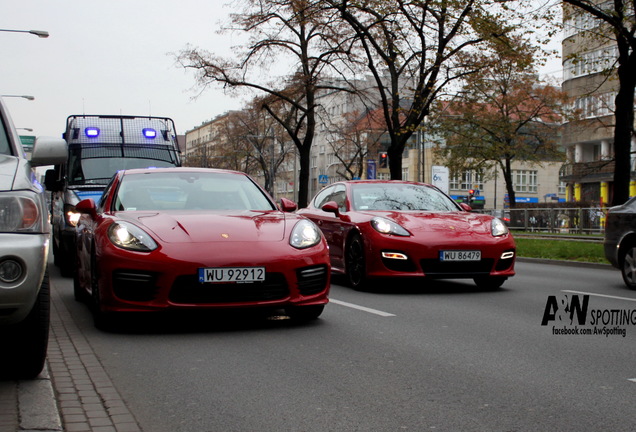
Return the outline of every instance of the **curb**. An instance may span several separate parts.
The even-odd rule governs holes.
[[[516,260],[518,262],[522,262],[542,264],[557,265],[567,266],[572,267],[579,267],[583,266],[589,268],[593,268],[609,270],[613,270],[614,268],[611,264],[599,263],[594,263],[578,261],[557,260],[538,258],[521,257],[517,257]]]
[[[20,426],[20,431],[54,432],[63,431],[60,413],[57,404],[48,366],[48,359],[41,374],[35,380],[26,380],[18,382],[18,399]]]

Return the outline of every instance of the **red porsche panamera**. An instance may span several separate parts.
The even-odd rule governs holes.
[[[78,300],[91,300],[97,327],[112,324],[113,312],[132,312],[203,308],[284,308],[290,317],[305,320],[318,318],[328,300],[330,278],[328,249],[324,237],[313,222],[293,213],[297,206],[289,200],[281,200],[282,212],[268,195],[245,174],[238,172],[198,168],[159,168],[120,171],[112,178],[99,202],[88,199],[82,201],[75,207],[82,214],[77,229],[77,262],[74,284],[75,295]]]
[[[515,243],[505,224],[495,217],[470,212],[469,206],[461,206],[434,186],[415,182],[362,180],[335,183],[325,188],[315,196],[308,207],[297,212],[312,220],[320,227],[328,242],[333,273],[346,275],[348,283],[355,288],[363,288],[367,281],[374,278],[421,277],[441,279],[472,278],[479,287],[489,289],[499,288],[508,277],[513,276],[516,250]]]

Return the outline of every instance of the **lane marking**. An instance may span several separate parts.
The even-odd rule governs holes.
[[[632,378],[630,379],[627,380],[630,381],[636,383],[636,378]]]
[[[343,306],[359,310],[378,315],[384,317],[391,317],[396,315],[378,310],[369,308],[362,306],[337,300],[330,298],[330,302]]]
[[[577,294],[588,295],[607,298],[636,302],[636,299],[609,295],[599,294],[595,293],[585,292],[570,290],[562,290],[562,292]]]

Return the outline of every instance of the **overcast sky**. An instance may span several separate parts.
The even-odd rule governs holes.
[[[50,0],[0,0],[0,29],[49,31],[50,37],[45,39],[26,33],[0,32],[0,95],[32,95],[36,99],[5,98],[17,128],[32,128],[33,132],[19,130],[21,135],[62,136],[67,116],[77,114],[116,114],[165,116],[175,120],[177,132],[181,134],[229,110],[241,108],[243,101],[226,95],[218,88],[208,89],[195,99],[194,75],[176,65],[172,55],[189,45],[228,55],[234,42],[217,34],[219,23],[228,15],[227,0]],[[545,69],[551,73],[555,68],[553,63]]]

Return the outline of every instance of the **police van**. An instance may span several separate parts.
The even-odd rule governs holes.
[[[45,177],[45,183],[47,190],[51,191],[51,203],[52,247],[55,265],[59,267],[63,276],[72,276],[75,260],[75,227],[79,219],[79,214],[75,210],[75,204],[84,199],[91,198],[98,202],[106,185],[117,170],[136,168],[181,166],[181,156],[177,141],[177,136],[173,120],[165,117],[106,115],[70,115],[67,120],[64,136],[68,146],[68,158],[66,163],[47,171]]]

